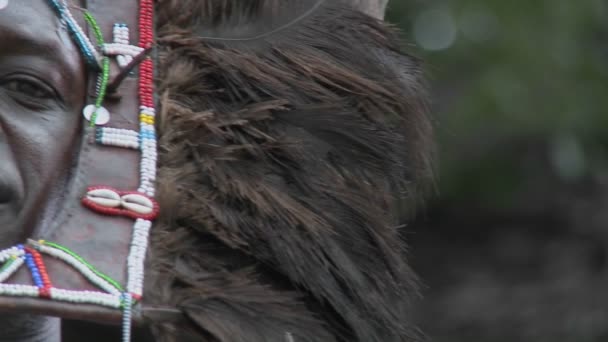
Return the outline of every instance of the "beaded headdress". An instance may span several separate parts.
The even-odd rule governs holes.
[[[45,229],[27,243],[0,251],[0,306],[12,300],[41,314],[96,320],[101,316],[107,321],[123,321],[123,341],[130,341],[132,319],[143,293],[144,263],[150,229],[159,209],[154,199],[157,150],[155,127],[154,66],[151,52],[154,42],[154,16],[153,0],[115,0],[110,7],[106,1],[88,1],[83,11],[86,26],[81,26],[72,14],[74,8],[64,0],[40,0],[46,2],[63,22],[81,53],[88,68],[94,76],[89,103],[82,111],[87,123],[84,128],[82,144],[73,178],[66,197],[66,204],[50,229]],[[104,39],[110,35],[114,37],[110,43]],[[5,7],[8,1],[0,0]]]

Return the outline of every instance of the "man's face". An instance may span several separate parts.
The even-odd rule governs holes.
[[[57,188],[61,186],[69,169],[74,148],[79,141],[81,116],[86,89],[86,77],[79,51],[71,39],[66,29],[50,7],[47,0],[9,0],[8,6],[0,11],[0,248],[5,248],[30,234]]]

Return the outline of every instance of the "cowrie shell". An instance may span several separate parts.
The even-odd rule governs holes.
[[[101,107],[97,108],[94,104],[93,104],[86,106],[83,110],[83,114],[85,118],[90,122],[94,112],[98,113],[97,114],[95,121],[96,126],[97,125],[103,125],[107,124],[110,120],[110,114],[108,110],[103,107]]]
[[[145,215],[150,214],[154,211],[154,203],[147,197],[142,195],[136,194],[129,194],[122,196],[121,203],[124,208],[139,214]]]
[[[122,203],[120,195],[114,191],[107,189],[95,189],[87,192],[86,197],[92,202],[105,207],[114,208],[120,207]]]

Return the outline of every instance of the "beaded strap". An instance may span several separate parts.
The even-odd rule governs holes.
[[[87,65],[95,70],[101,70],[101,57],[95,48],[73,16],[65,0],[60,3],[58,0],[47,0],[58,16],[65,21],[68,29],[74,40],[80,49],[87,63]]]
[[[134,149],[140,149],[141,144],[140,135],[137,131],[124,129],[119,129],[107,127],[97,127],[95,134],[95,139],[97,143],[102,145],[118,147]]]
[[[88,119],[91,127],[95,127],[98,121],[100,115],[100,111],[106,94],[108,84],[110,69],[110,58],[104,54],[102,61],[102,71],[98,77],[97,86],[97,98],[96,98],[93,111]],[[94,34],[98,44],[101,46],[105,45],[103,34],[96,20],[90,13],[85,11],[84,16],[87,22],[93,29]],[[109,114],[105,114],[108,116],[100,120],[100,124],[106,124],[109,120]]]
[[[64,247],[50,242],[29,240],[27,246],[20,245],[15,247],[0,251],[0,261],[4,263],[0,269],[0,295],[5,295],[23,297],[35,297],[77,303],[94,304],[117,309],[124,307],[124,290],[115,280],[96,269],[75,253]],[[61,289],[53,286],[42,256],[43,254],[48,255],[62,261],[71,266],[98,288],[105,292]],[[34,285],[7,284],[2,283],[17,271],[24,263],[29,269]]]
[[[155,194],[154,184],[156,180],[157,144],[155,131],[154,68],[153,60],[148,56],[141,62],[139,73],[140,126],[140,145],[141,151],[139,192],[153,198]],[[128,276],[127,283],[127,291],[133,295],[141,297],[143,293],[144,271],[144,262],[148,244],[148,237],[152,224],[151,220],[139,218],[135,222],[129,255],[127,261]],[[140,0],[139,19],[139,45],[140,51],[151,48],[154,42],[154,24],[153,19],[154,5],[152,0]],[[129,294],[123,297],[125,304],[123,308],[123,341],[130,341],[131,335],[132,298]],[[121,51],[121,55],[129,55],[129,51]],[[134,53],[141,53],[134,49]]]

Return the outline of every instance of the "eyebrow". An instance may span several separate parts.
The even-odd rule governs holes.
[[[41,55],[46,57],[50,57],[60,64],[66,61],[58,55],[62,47],[59,43],[58,35],[48,35],[49,31],[39,32],[35,34],[22,26],[12,26],[4,25],[0,20],[0,44],[6,52],[13,53],[13,52],[23,54]],[[10,50],[6,48],[10,46]]]

